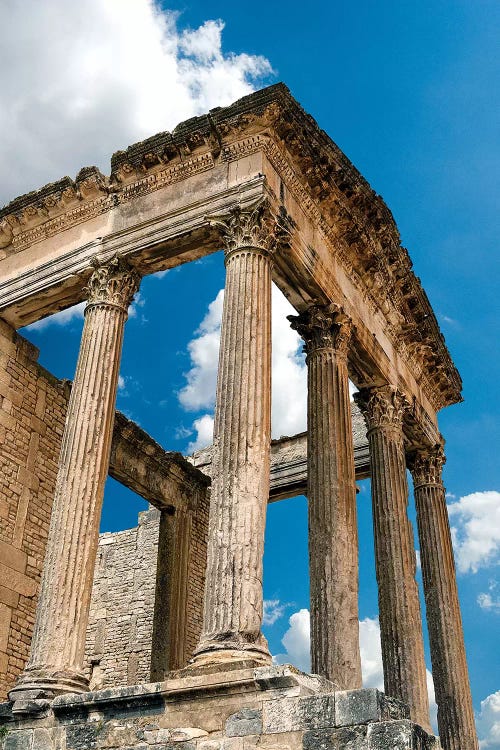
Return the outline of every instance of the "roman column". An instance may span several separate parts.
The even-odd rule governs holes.
[[[396,388],[386,385],[361,392],[357,400],[364,413],[367,424],[371,466],[371,484],[375,546],[376,572],[379,596],[379,613],[385,689],[386,694],[401,700],[409,705],[411,719],[430,731],[428,700],[421,617],[417,584],[415,579],[416,561],[412,527],[407,515],[408,493],[405,452],[402,428],[405,400]]]
[[[269,663],[271,659],[266,641],[261,632],[262,614],[262,565],[266,513],[269,493],[271,405],[271,254],[276,237],[276,228],[260,199],[247,208],[237,207],[225,214],[213,217],[211,221],[221,229],[224,240],[226,277],[221,333],[213,447],[213,462],[207,568],[202,635],[194,656],[197,663],[249,658],[258,663]]]
[[[36,689],[40,695],[88,690],[88,682],[84,672],[84,650],[104,488],[107,476],[123,335],[128,308],[139,285],[139,276],[123,260],[116,256],[106,264],[97,264],[87,286],[88,297],[79,356],[69,401],[61,449],[45,559],[29,661],[10,696],[14,699],[27,689]]]
[[[438,445],[432,449],[421,449],[411,456],[409,464],[413,475],[423,581],[434,683],[438,712],[439,735],[444,750],[477,750],[478,746],[470,688],[458,594],[451,537],[442,476],[442,467],[445,461],[443,447]]]
[[[336,684],[339,689],[353,689],[361,687],[361,671],[359,643],[358,596],[358,547],[355,474],[347,359],[351,330],[350,321],[336,304],[322,306],[314,305],[298,316],[288,316],[292,326],[304,338],[308,371],[308,491],[311,637],[311,652],[312,672],[324,676]]]

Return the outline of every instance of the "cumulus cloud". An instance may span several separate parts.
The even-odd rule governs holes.
[[[188,455],[211,444],[213,437],[214,421],[213,416],[209,414],[205,414],[193,422],[193,430],[196,434],[196,438],[188,444],[187,451]]]
[[[470,572],[475,573],[481,568],[492,566],[500,563],[500,491],[484,491],[467,495],[448,505],[448,511],[452,527],[451,529],[458,570],[462,573]]]
[[[481,750],[500,750],[500,689],[482,701],[480,711],[476,717],[479,739],[479,743]]]
[[[310,619],[309,610],[304,608],[292,614],[289,619],[289,627],[285,633],[281,641],[287,652],[273,656],[273,661],[278,664],[291,663],[299,669],[306,672],[310,672],[311,667],[310,654]]]
[[[380,628],[378,618],[367,618],[359,622],[360,649],[363,684],[364,688],[375,688],[384,691],[383,669],[380,636]],[[273,657],[274,662],[280,664],[289,662],[303,671],[310,672],[310,619],[309,610],[301,609],[290,616],[288,629],[283,636],[282,643],[287,652]],[[435,732],[437,732],[437,706],[435,701],[434,686],[431,672],[427,668],[426,673],[429,699],[431,723]]]
[[[95,164],[108,173],[110,155],[116,150],[157,132],[173,128],[179,122],[216,106],[225,105],[250,92],[272,71],[269,62],[263,57],[245,54],[224,53],[222,47],[223,20],[208,20],[196,29],[179,30],[179,13],[161,9],[155,0],[84,0],[74,3],[63,0],[25,0],[21,2],[6,1],[0,4],[0,25],[2,32],[0,51],[0,169],[2,176],[0,204],[66,174],[75,175],[83,165]]]
[[[214,300],[209,304],[207,312],[195,334],[194,338],[187,344],[192,366],[186,375],[187,383],[178,394],[180,404],[187,410],[196,411],[200,409],[213,407],[215,399],[217,372],[224,290],[220,290]]]

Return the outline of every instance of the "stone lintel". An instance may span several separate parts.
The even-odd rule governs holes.
[[[179,453],[165,450],[139,426],[120,413],[116,411],[110,461],[109,474],[117,480],[161,510],[195,502],[196,492],[205,489],[211,480]]]
[[[271,441],[270,496],[270,502],[307,493],[307,433],[303,432],[291,437],[285,436]],[[355,467],[357,481],[366,478],[370,475],[370,464],[368,444],[364,420],[356,404],[351,403]],[[207,476],[211,476],[212,456],[212,445],[195,453],[187,459],[196,467]]]

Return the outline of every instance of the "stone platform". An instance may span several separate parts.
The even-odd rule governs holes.
[[[28,695],[22,702],[0,704],[0,733],[2,750],[248,750],[255,748],[276,750],[438,750],[440,742],[409,720],[407,707],[374,689],[335,691],[332,684],[315,676],[302,673],[290,666],[252,667],[175,677],[163,682],[77,694],[60,695],[47,702]]]

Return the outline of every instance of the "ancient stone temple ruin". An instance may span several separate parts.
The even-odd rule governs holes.
[[[1,734],[4,750],[173,750],[374,750],[440,747],[431,733],[412,529],[407,516],[407,466],[413,475],[426,608],[441,744],[445,750],[475,750],[477,744],[441,469],[445,460],[436,412],[461,400],[461,382],[388,208],[338,148],[280,83],[114,154],[109,178],[92,167],[13,201],[0,212],[0,638]],[[126,313],[144,275],[174,267],[221,249],[225,252],[226,277],[213,446],[189,459],[166,450],[114,409]],[[312,675],[274,664],[261,630],[264,527],[268,502],[302,493],[308,495]],[[271,442],[271,284],[273,280],[298,311],[289,321],[304,339],[308,371],[308,433]],[[370,475],[385,691],[362,689],[358,627],[358,548],[355,481]],[[37,364],[37,350],[15,330],[83,300],[87,301],[81,345],[73,384],[60,382]],[[104,484],[109,473],[153,505],[134,530],[98,536]],[[356,407],[350,404],[348,378],[359,388]]]

